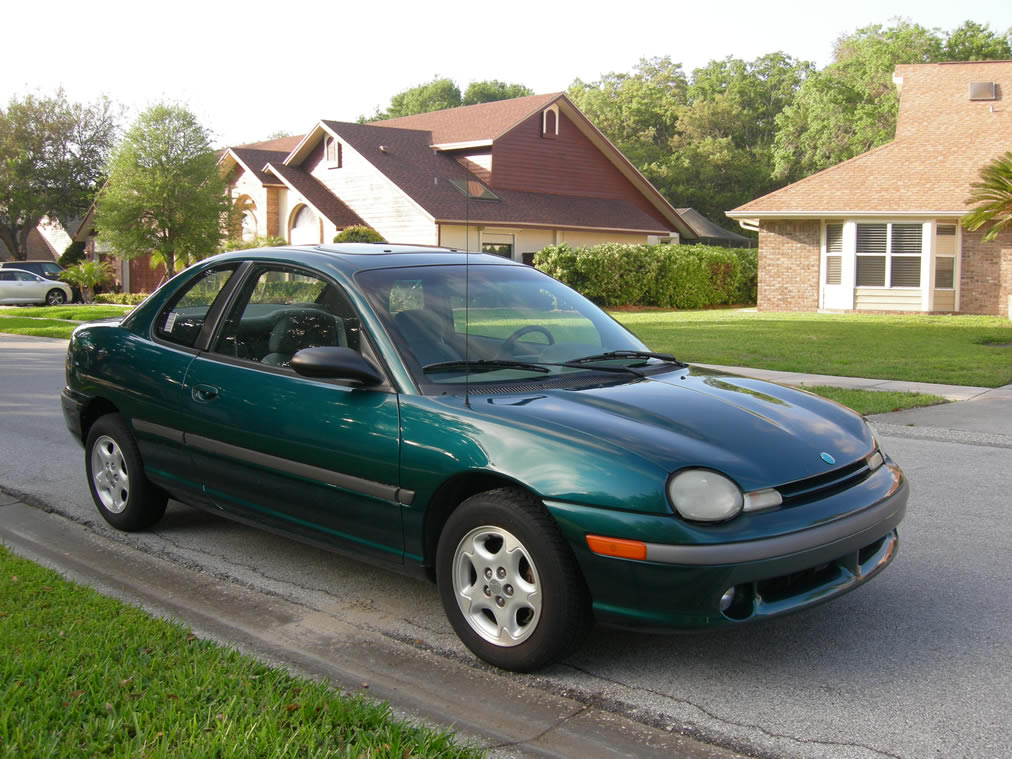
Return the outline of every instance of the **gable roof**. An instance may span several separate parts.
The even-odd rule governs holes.
[[[280,185],[279,179],[264,169],[270,163],[281,163],[288,155],[303,139],[302,134],[226,148],[220,157],[218,162],[223,174],[228,174],[236,164],[255,175],[260,182],[266,185]]]
[[[432,143],[438,145],[493,140],[562,96],[562,92],[542,95],[534,95],[425,113],[379,121],[370,122],[371,126],[427,131],[431,133]]]
[[[317,214],[324,216],[339,228],[354,225],[364,225],[365,223],[357,214],[314,177],[300,168],[288,166],[280,163],[271,163],[266,166],[266,173],[272,176],[272,181],[278,184],[277,179],[295,193],[301,195]]]
[[[1004,97],[1012,91],[1012,61],[898,65],[893,78],[900,87],[900,101],[895,140],[729,211],[727,215],[735,219],[851,215],[964,215],[971,184],[979,179],[979,171],[987,163],[1012,148],[1012,115]],[[969,101],[969,83],[983,81],[996,82],[1000,93],[997,101]]]

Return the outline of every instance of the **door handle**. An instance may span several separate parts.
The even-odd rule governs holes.
[[[191,393],[193,400],[200,402],[208,402],[219,396],[220,388],[211,385],[203,384],[197,384],[193,386]]]

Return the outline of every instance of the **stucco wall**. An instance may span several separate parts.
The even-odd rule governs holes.
[[[760,226],[758,250],[759,261],[758,288],[758,311],[818,311],[819,293],[820,224],[818,220],[784,221],[763,221]]]

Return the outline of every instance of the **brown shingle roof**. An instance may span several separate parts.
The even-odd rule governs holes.
[[[588,198],[496,189],[491,189],[500,199],[495,201],[473,199],[468,203],[463,193],[450,183],[450,179],[477,180],[476,176],[470,172],[452,155],[431,150],[432,136],[428,131],[383,126],[326,121],[322,123],[352,147],[437,220],[465,220],[517,224],[547,225],[601,229],[621,229],[666,234],[667,230],[647,213],[623,201],[603,198]]]
[[[331,193],[322,183],[302,169],[285,165],[279,162],[268,165],[268,170],[280,178],[289,189],[301,195],[317,211],[333,223],[340,229],[352,225],[365,225],[364,221],[342,201]]]
[[[261,182],[266,185],[279,185],[278,179],[265,170],[268,163],[282,163],[289,153],[287,152],[247,148],[231,148],[230,151],[243,167],[254,173]]]
[[[433,144],[441,144],[494,139],[559,97],[563,93],[550,93],[455,108],[380,121],[370,122],[371,126],[430,131]]]
[[[1006,97],[1012,93],[1012,61],[897,65],[895,78],[902,80],[896,138],[891,142],[734,209],[729,215],[746,218],[751,214],[809,214],[832,215],[848,213],[965,213],[970,184],[978,180],[980,168],[1012,147],[1012,115]],[[969,101],[969,82],[997,81],[1002,99],[998,101]]]

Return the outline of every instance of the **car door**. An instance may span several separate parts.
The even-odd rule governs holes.
[[[329,344],[368,353],[370,349],[349,301],[338,285],[308,271],[276,265],[262,265],[252,268],[208,349],[195,358],[187,374],[184,390],[188,407],[187,442],[208,495],[219,507],[245,519],[337,545],[351,546],[389,561],[400,562],[403,550],[401,507],[410,495],[399,489],[399,421],[397,396],[390,387],[368,388],[348,382],[302,377],[290,367],[291,357],[301,348]]]
[[[18,287],[14,271],[0,270],[0,303],[16,302]]]

